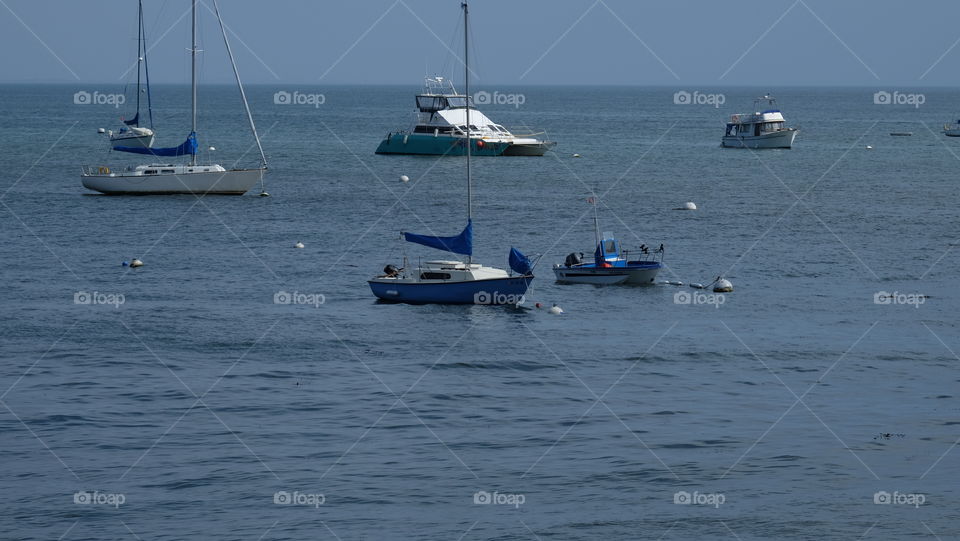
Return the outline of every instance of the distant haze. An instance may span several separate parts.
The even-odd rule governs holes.
[[[647,1],[621,0],[474,0],[471,4],[474,69],[482,84],[580,84],[777,86],[782,85],[957,85],[960,80],[960,14],[960,2],[943,0],[912,2],[885,0]],[[459,0],[274,0],[268,1],[222,0],[220,10],[235,35],[232,40],[244,81],[254,83],[379,84],[417,84],[428,71],[462,78],[462,71],[448,47],[462,54]],[[122,83],[131,78],[123,73],[136,59],[136,0],[3,0],[0,4],[0,82]],[[145,4],[151,74],[155,82],[182,83],[188,80],[189,15],[176,23],[189,9],[189,0],[146,0]],[[209,0],[201,0],[203,82],[229,83],[231,75]]]

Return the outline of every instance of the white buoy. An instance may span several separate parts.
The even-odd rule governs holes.
[[[548,311],[548,313],[555,315],[563,314],[565,312],[560,307],[555,304],[553,304],[553,305]]]
[[[143,266],[143,262],[137,258],[133,258],[135,259],[132,259],[129,265],[131,267],[138,267]]]
[[[405,183],[409,182],[410,178],[406,175],[401,175],[399,178],[400,181],[404,183]]]
[[[726,293],[733,292],[733,286],[731,282],[725,279],[720,278],[714,285],[713,292],[720,293]]]
[[[865,148],[868,150],[870,150],[874,148],[870,145],[867,145]]]
[[[217,149],[213,146],[211,146],[207,149],[210,151],[214,151]]]
[[[297,242],[294,246],[295,248],[300,249],[304,248],[304,244],[301,242]]]
[[[686,202],[684,205],[684,209],[687,210],[697,210],[697,205],[693,202]]]
[[[106,132],[107,131],[103,128],[98,128],[97,133],[101,134],[105,134]]]
[[[572,157],[576,158],[580,158],[581,156],[580,154],[576,153],[572,155],[574,156]]]
[[[270,197],[270,195],[268,192],[264,191],[263,191],[259,193],[260,198],[261,197]]]
[[[698,283],[693,283],[689,284],[690,287],[696,289],[704,289],[704,287],[702,284]]]

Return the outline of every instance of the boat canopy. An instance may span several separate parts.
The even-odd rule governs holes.
[[[466,107],[467,103],[467,96],[459,95],[417,95],[416,98],[418,108],[420,112],[429,113],[433,113],[451,108]]]
[[[514,247],[511,247],[509,258],[510,269],[519,274],[524,276],[532,274],[533,266],[529,258]]]
[[[421,235],[403,232],[404,238],[407,242],[411,242],[441,250],[468,256],[472,256],[472,221],[468,221],[468,223],[463,231],[458,235],[445,237]]]
[[[168,157],[190,155],[196,155],[198,151],[198,145],[195,132],[191,132],[186,141],[177,147],[165,148],[126,147],[122,146],[115,146],[112,150],[140,154],[145,154]]]

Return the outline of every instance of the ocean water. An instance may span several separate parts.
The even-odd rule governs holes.
[[[874,104],[873,89],[773,88],[789,123],[802,128],[793,150],[747,151],[718,147],[727,115],[750,110],[757,88],[698,89],[725,95],[722,107],[674,104],[674,88],[582,87],[477,88],[525,96],[523,105],[491,104],[482,110],[515,131],[544,130],[559,146],[543,158],[477,158],[475,164],[476,259],[503,268],[510,245],[542,257],[524,309],[376,304],[365,282],[389,262],[438,254],[397,241],[401,230],[455,234],[465,223],[463,158],[374,156],[383,134],[411,124],[414,87],[287,87],[250,87],[248,91],[271,167],[265,186],[273,197],[104,197],[80,186],[79,166],[137,162],[109,152],[96,127],[113,128],[130,107],[73,104],[75,91],[116,92],[110,87],[1,86],[0,309],[0,527],[3,539],[901,539],[957,536],[960,466],[958,393],[957,190],[960,142],[938,133],[942,123],[958,117],[960,90],[898,89],[925,96],[923,106]],[[723,297],[677,286],[601,288],[555,284],[551,267],[570,252],[592,250],[591,192],[601,194],[601,228],[615,232],[627,247],[666,244],[665,280],[706,283],[722,273],[736,289]],[[257,162],[234,88],[202,88],[201,143],[207,158],[244,165]],[[178,144],[187,134],[186,88],[154,87],[158,144]],[[274,104],[277,91],[324,94],[319,106]],[[537,302],[564,308],[560,317],[534,307]],[[700,206],[694,213],[672,210],[688,200]],[[282,294],[295,295],[302,304],[275,304]],[[146,264],[136,270],[120,265],[134,256]]]

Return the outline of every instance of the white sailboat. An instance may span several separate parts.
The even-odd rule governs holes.
[[[445,260],[428,261],[411,268],[405,258],[401,268],[387,264],[382,274],[367,281],[374,295],[382,301],[414,304],[503,304],[518,305],[523,302],[525,293],[533,279],[533,263],[514,247],[510,250],[509,258],[511,272],[497,268],[484,266],[472,260],[473,246],[471,157],[483,141],[474,140],[466,144],[467,225],[459,235],[447,237],[432,236],[404,233],[405,241],[430,247],[447,252],[466,256],[467,261]],[[460,3],[464,13],[465,45],[464,59],[465,69],[465,89],[469,96],[469,13],[467,1]],[[466,124],[470,126],[471,108],[467,107],[465,111]]]
[[[198,146],[197,137],[197,23],[197,0],[192,0],[191,65],[192,115],[192,129],[186,141],[177,147],[167,148],[125,147],[116,150],[139,154],[167,157],[190,156],[188,164],[172,164],[156,163],[135,166],[116,171],[104,165],[82,167],[81,179],[84,187],[106,194],[209,194],[240,195],[245,193],[259,181],[261,185],[261,195],[267,195],[263,188],[263,177],[267,169],[266,159],[247,100],[216,0],[213,4],[253,136],[260,153],[260,167],[248,169],[228,169],[218,164],[199,164],[197,158]]]
[[[155,134],[153,127],[152,101],[147,58],[147,51],[143,13],[143,1],[138,0],[138,40],[137,63],[136,114],[131,120],[121,119],[124,125],[116,133],[111,130],[108,134],[112,147],[116,150],[120,150],[124,147],[152,148]],[[141,96],[146,93],[148,118],[145,123],[141,122]],[[145,87],[141,84],[145,80]]]

